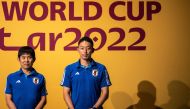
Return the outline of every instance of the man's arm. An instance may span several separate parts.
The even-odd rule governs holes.
[[[74,107],[71,99],[70,92],[70,88],[64,86],[63,89],[63,96],[66,103],[69,109],[74,109]]]
[[[101,90],[101,94],[98,100],[93,107],[97,108],[103,104],[107,99],[109,95],[109,87],[102,87]]]
[[[12,95],[10,94],[5,94],[5,97],[6,103],[9,109],[16,109],[16,107],[12,100]]]
[[[36,105],[35,109],[43,109],[44,105],[45,107],[46,101],[46,96],[41,96],[41,99],[37,106]]]

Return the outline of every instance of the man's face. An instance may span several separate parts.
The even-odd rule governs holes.
[[[80,59],[87,60],[91,58],[91,55],[93,51],[93,47],[92,46],[89,42],[85,41],[84,41],[80,43],[78,47],[78,51],[80,55]]]
[[[21,68],[26,69],[27,69],[31,68],[34,62],[34,60],[30,54],[24,53],[26,54],[21,55],[18,59],[20,63],[21,67]]]

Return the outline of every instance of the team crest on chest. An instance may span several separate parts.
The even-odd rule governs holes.
[[[97,69],[93,69],[92,71],[92,75],[95,77],[99,76],[98,75],[98,70]]]
[[[35,77],[33,79],[33,83],[36,84],[40,83],[39,82],[39,78]]]

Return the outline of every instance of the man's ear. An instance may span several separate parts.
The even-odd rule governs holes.
[[[33,58],[33,64],[35,62],[36,58]]]
[[[77,51],[79,52],[79,47],[77,47]]]
[[[93,47],[92,49],[92,53],[93,53],[95,49]]]

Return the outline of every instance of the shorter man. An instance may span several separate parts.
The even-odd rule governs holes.
[[[42,109],[46,102],[46,97],[47,93],[45,83],[45,79],[43,75],[38,73],[32,66],[35,61],[35,54],[34,50],[31,47],[27,46],[23,46],[25,47],[21,47],[18,52],[18,61],[20,62],[20,66],[21,66],[20,70],[7,76],[7,82],[5,92],[6,102],[9,109]]]

